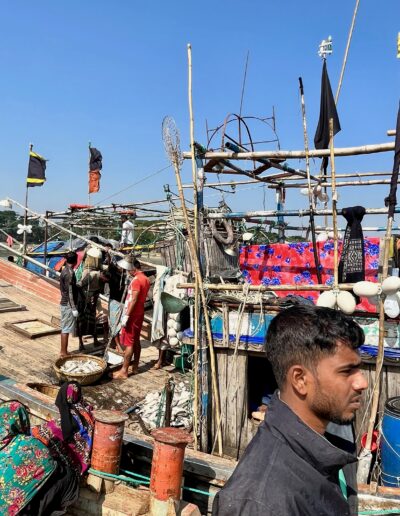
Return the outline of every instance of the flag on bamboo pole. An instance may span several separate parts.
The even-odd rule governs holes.
[[[329,142],[330,138],[329,131],[329,120],[333,118],[333,135],[337,134],[341,129],[335,102],[332,91],[326,65],[326,61],[324,60],[322,73],[321,86],[320,112],[318,124],[314,139],[315,149],[325,149],[329,148]]]
[[[389,196],[385,200],[385,204],[388,208],[388,218],[394,218],[394,212],[397,202],[397,188],[398,180],[400,165],[400,103],[397,116],[395,145],[394,160],[393,169],[391,179],[391,184]]]
[[[100,179],[101,175],[100,171],[102,168],[102,156],[101,152],[97,149],[93,147],[89,147],[90,151],[89,176],[89,194],[93,193],[97,193],[100,189]]]
[[[27,187],[42,186],[46,179],[45,175],[46,165],[46,159],[38,154],[30,150],[30,154],[27,179]]]

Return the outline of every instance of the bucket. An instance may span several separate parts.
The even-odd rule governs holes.
[[[381,441],[381,458],[382,480],[382,485],[390,487],[400,487],[400,397],[394,397],[387,400],[385,404],[384,414],[382,422]]]
[[[379,432],[376,430],[374,430],[372,435],[371,446],[371,452],[376,452],[378,447],[378,442]],[[367,433],[364,433],[361,438],[361,444],[362,448],[365,448],[367,440]]]

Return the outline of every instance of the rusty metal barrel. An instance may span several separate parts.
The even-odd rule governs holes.
[[[106,473],[118,474],[121,454],[124,425],[129,416],[121,411],[109,410],[97,410],[93,412],[95,420],[93,443],[91,461],[92,468]]]
[[[172,499],[176,502],[179,502],[181,495],[181,488],[185,447],[193,440],[188,432],[182,429],[167,427],[157,429],[152,432],[152,436],[154,439],[154,446],[151,473],[150,486],[151,496],[161,502],[166,502]]]

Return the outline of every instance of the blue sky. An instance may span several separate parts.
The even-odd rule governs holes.
[[[173,115],[180,130],[183,150],[188,148],[187,58],[186,43],[191,42],[193,49],[193,93],[196,140],[206,142],[205,121],[212,127],[222,122],[227,113],[238,112],[246,53],[250,52],[243,115],[268,116],[275,105],[278,132],[282,149],[300,149],[304,146],[298,83],[298,76],[304,80],[309,136],[312,143],[318,117],[321,62],[317,55],[318,43],[329,35],[333,37],[334,53],[327,62],[333,91],[337,84],[355,2],[348,0],[298,2],[294,0],[277,2],[255,0],[246,3],[235,0],[194,3],[189,1],[151,2],[85,0],[24,2],[20,0],[1,0],[2,26],[0,97],[0,130],[2,195],[23,200],[29,144],[49,160],[45,187],[30,189],[30,205],[39,211],[64,209],[71,202],[87,202],[87,146],[89,141],[102,151],[104,167],[100,193],[93,195],[92,201],[129,202],[164,198],[163,183],[175,184],[173,172],[169,169],[118,195],[113,194],[168,165],[161,138],[161,121],[166,114]],[[398,0],[361,1],[338,109],[342,127],[334,142],[338,147],[390,141],[385,131],[394,127],[399,97],[399,74],[400,60],[396,59],[396,42],[400,11]],[[337,172],[391,170],[392,153],[337,160]],[[388,189],[380,187],[366,187],[360,192],[345,190],[340,199],[341,206],[362,203],[367,206],[381,206]],[[233,209],[263,209],[263,187],[244,187],[239,195],[225,197]],[[305,207],[306,199],[295,192],[289,192],[287,207]],[[220,194],[213,190],[205,200],[211,206],[218,205]],[[274,193],[267,191],[264,204],[267,209],[274,208]],[[270,140],[270,132],[254,126],[254,135]],[[190,162],[183,169],[184,182],[191,177]],[[311,168],[318,171],[318,161]]]

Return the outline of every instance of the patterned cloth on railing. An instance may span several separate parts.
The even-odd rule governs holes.
[[[51,475],[56,468],[56,463],[52,458],[46,446],[33,437],[29,436],[29,420],[26,410],[22,404],[17,401],[9,401],[0,405],[0,514],[12,516],[17,515],[32,499]]]
[[[312,285],[318,283],[316,272],[312,243],[308,242],[243,246],[240,250],[240,267],[243,275],[248,283],[255,285],[263,285],[270,286],[286,284],[301,285]],[[379,258],[379,237],[364,238],[365,268],[365,279],[369,281],[377,281]],[[322,284],[333,285],[333,240],[317,243],[318,253],[321,265]],[[282,298],[289,294],[297,294],[316,301],[320,293],[314,291],[278,291],[277,295]],[[375,313],[375,307],[364,299],[357,308]],[[339,241],[339,257],[343,242]]]

